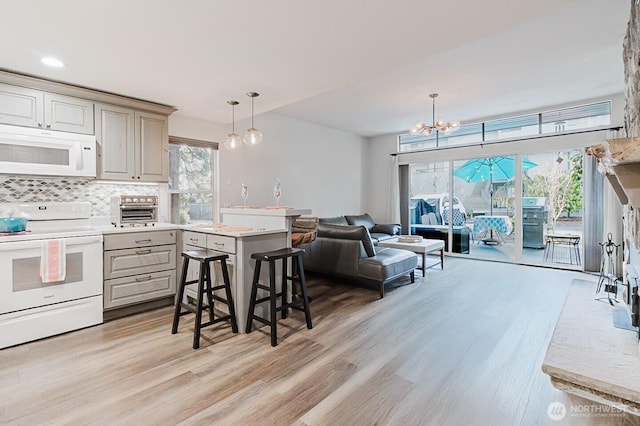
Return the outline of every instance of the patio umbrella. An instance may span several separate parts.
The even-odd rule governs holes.
[[[515,174],[515,158],[510,156],[506,157],[500,156],[495,157],[481,158],[469,160],[453,172],[454,176],[464,179],[467,182],[479,182],[488,180],[490,183],[490,215],[492,215],[493,197],[493,179],[506,180],[512,179]],[[522,170],[525,171],[537,166],[537,164],[527,159],[522,159]]]

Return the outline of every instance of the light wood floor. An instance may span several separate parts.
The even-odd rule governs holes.
[[[227,325],[203,330],[201,349],[192,350],[192,316],[183,317],[178,335],[171,335],[171,307],[113,321],[102,325],[0,351],[0,424],[48,425],[59,424],[121,424],[130,425],[217,424],[250,425],[457,425],[638,424],[631,416],[603,417],[567,416],[563,421],[553,422],[546,413],[550,402],[561,401],[567,406],[591,403],[555,390],[540,368],[553,329],[572,278],[596,279],[581,273],[448,258],[443,272],[437,268],[427,270],[427,279],[409,285],[408,279],[388,290],[385,299],[379,299],[376,287],[366,288],[315,277],[309,280],[314,328],[306,330],[302,312],[280,322],[279,346],[271,348],[267,332],[233,335]]]

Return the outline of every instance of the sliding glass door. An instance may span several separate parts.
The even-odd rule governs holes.
[[[581,150],[566,150],[525,156],[521,155],[493,156],[461,160],[414,164],[409,169],[410,233],[444,240],[449,253],[484,259],[576,269],[582,269],[583,245],[583,198],[582,185],[583,155]]]
[[[457,225],[463,225],[469,229],[471,240],[469,254],[474,257],[493,260],[514,261],[515,257],[514,240],[514,194],[515,156],[494,156],[462,160],[453,162],[454,190],[454,195],[459,198],[464,209],[466,218],[464,225],[458,221]]]
[[[557,151],[529,156],[529,160],[536,163],[536,167],[523,173],[523,200],[522,211],[523,245],[522,259],[524,263],[531,264],[551,265],[570,268],[582,269],[583,239],[583,154],[581,150],[570,150],[562,152]]]

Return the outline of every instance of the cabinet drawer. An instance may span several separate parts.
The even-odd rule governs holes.
[[[206,247],[212,250],[235,254],[236,252],[236,242],[235,238],[226,236],[214,235],[209,234],[207,237],[207,242]]]
[[[165,271],[123,278],[105,280],[104,297],[104,308],[107,309],[146,301],[175,294],[176,288],[176,281],[175,270]]]
[[[183,244],[202,248],[206,248],[207,244],[207,235],[203,233],[199,233],[190,231],[184,231],[183,236]]]
[[[169,245],[106,251],[104,253],[104,279],[117,278],[166,270],[171,269],[175,269],[176,265],[176,244]]]
[[[164,230],[162,231],[147,231],[131,233],[112,234],[104,236],[104,250],[111,250],[138,247],[158,246],[159,245],[175,244],[177,231],[175,230]]]

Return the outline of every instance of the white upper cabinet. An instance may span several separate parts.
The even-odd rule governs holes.
[[[0,84],[0,123],[7,124],[86,134],[94,134],[94,105],[91,101],[12,85]]]

